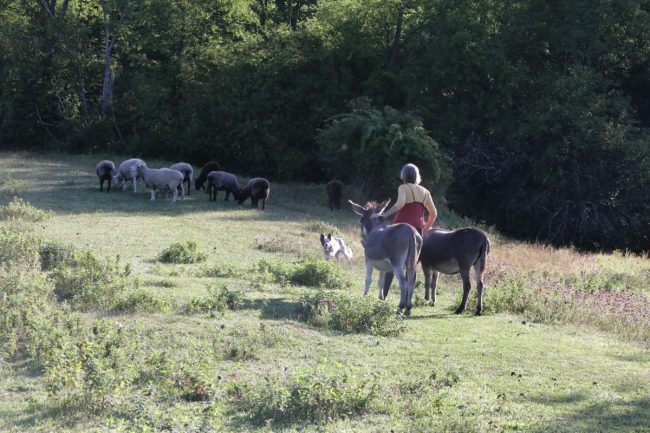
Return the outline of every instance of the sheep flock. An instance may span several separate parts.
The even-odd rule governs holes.
[[[260,200],[262,210],[266,209],[266,202],[270,194],[271,185],[267,179],[260,177],[253,177],[241,188],[237,177],[233,174],[222,170],[221,165],[216,161],[209,161],[202,166],[198,177],[194,178],[194,170],[191,164],[184,162],[179,162],[167,167],[152,169],[142,159],[133,158],[123,161],[117,168],[111,160],[101,160],[96,166],[96,172],[100,185],[99,192],[110,192],[111,186],[123,190],[129,181],[133,193],[138,193],[138,184],[142,184],[151,191],[151,201],[155,201],[157,193],[172,193],[171,203],[183,199],[185,195],[190,196],[192,180],[196,191],[205,190],[209,195],[209,201],[216,201],[218,191],[225,191],[225,201],[229,201],[231,193],[236,202],[241,205],[250,198],[252,207],[258,209]],[[343,183],[338,180],[332,180],[325,186],[330,209],[340,208]],[[103,188],[107,181],[107,189]]]

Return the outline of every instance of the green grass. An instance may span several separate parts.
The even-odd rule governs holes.
[[[342,263],[337,270],[352,287],[334,291],[361,300],[364,273],[357,218],[351,211],[330,212],[322,185],[273,185],[265,213],[224,201],[209,202],[206,193],[194,191],[184,202],[170,204],[169,198],[150,202],[148,193],[115,192],[99,194],[93,165],[106,155],[94,157],[1,153],[0,207],[8,205],[15,195],[39,209],[53,212],[46,218],[31,218],[29,208],[19,207],[31,220],[31,234],[56,245],[70,245],[128,265],[139,287],[118,311],[94,309],[80,314],[86,349],[99,364],[98,371],[86,369],[97,393],[91,400],[64,400],[45,386],[53,380],[36,361],[24,355],[0,360],[0,431],[17,432],[159,431],[406,432],[647,432],[650,425],[650,361],[647,320],[630,325],[606,311],[601,320],[577,303],[550,321],[536,313],[549,313],[536,293],[545,287],[588,293],[634,293],[644,299],[650,294],[648,258],[619,255],[589,255],[508,241],[494,233],[485,294],[486,316],[450,314],[458,302],[460,282],[457,276],[441,277],[438,305],[414,307],[412,316],[401,321],[400,335],[387,337],[351,332],[339,327],[317,326],[303,318],[300,301],[320,289],[278,281],[259,272],[259,262],[293,264],[320,259],[319,230],[332,230],[343,236],[356,254],[351,266]],[[187,264],[158,263],[159,253],[175,242],[183,244],[194,239],[207,261]],[[210,298],[215,288],[238,295],[237,308],[187,314],[188,304]],[[444,209],[445,222],[452,225],[468,223]],[[511,281],[521,282],[523,297],[511,297]],[[104,364],[102,344],[108,344],[114,365]],[[124,383],[115,388],[97,387],[121,376]],[[396,308],[397,291],[393,289],[387,301]],[[90,331],[94,323],[102,323],[100,332]]]

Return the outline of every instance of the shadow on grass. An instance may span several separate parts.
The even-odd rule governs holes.
[[[252,209],[249,201],[240,206],[231,200],[227,202],[220,200],[211,203],[206,192],[193,190],[185,200],[171,204],[170,199],[160,194],[154,203],[149,200],[150,192],[140,183],[139,193],[133,194],[128,185],[123,191],[113,187],[110,193],[100,193],[98,180],[94,172],[96,162],[102,157],[90,155],[69,155],[53,154],[39,155],[27,153],[0,152],[0,164],[6,168],[7,181],[0,180],[0,205],[6,204],[15,196],[20,197],[39,209],[51,210],[60,216],[92,213],[123,216],[149,217],[153,215],[170,217],[190,215],[194,213],[214,213],[218,219],[236,222],[268,222],[324,220],[336,225],[349,225],[357,222],[352,212],[331,212],[327,207],[327,200],[324,185],[272,184],[272,191],[265,211]],[[170,166],[171,162],[158,161],[148,161],[152,167]],[[117,165],[122,158],[108,155]]]
[[[299,301],[292,301],[285,298],[274,298],[270,299],[258,299],[246,301],[242,307],[243,309],[260,310],[260,319],[281,320],[300,320],[301,314]]]
[[[541,433],[565,431],[596,432],[648,432],[650,424],[650,398],[648,396],[629,400],[616,399],[605,402],[595,402],[579,409],[564,417],[558,418],[551,422],[541,426],[536,430],[530,430],[534,433]],[[539,399],[542,403],[554,406],[559,406],[584,400],[584,396],[572,394],[564,398],[545,398]]]
[[[0,409],[0,426],[7,427],[16,431],[23,431],[40,425],[52,423],[53,431],[58,431],[57,427],[72,427],[80,421],[82,417],[72,416],[62,407],[56,403],[51,404],[47,402],[32,402],[19,409],[12,406],[6,407],[3,405]],[[11,361],[11,370],[13,374],[19,378],[23,378],[27,380],[37,378],[42,374],[41,369],[33,360],[25,359]],[[13,389],[3,389],[8,394],[16,392],[16,401],[24,401],[24,393],[32,391],[32,387],[17,387]]]

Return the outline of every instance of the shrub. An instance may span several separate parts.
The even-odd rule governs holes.
[[[281,284],[289,284],[332,289],[346,289],[352,286],[350,281],[344,277],[336,265],[332,262],[316,259],[307,259],[307,260],[295,263],[284,263],[278,262],[272,263],[262,259],[257,266],[258,270],[262,272],[269,273],[275,281]]]
[[[247,410],[256,421],[272,419],[282,422],[301,421],[319,421],[340,418],[345,418],[370,412],[371,406],[377,395],[378,381],[376,377],[370,375],[366,378],[360,378],[352,371],[347,370],[340,365],[336,365],[327,370],[322,366],[297,372],[293,377],[279,379],[267,376],[254,387],[241,387],[235,384],[230,391],[231,396],[237,399],[243,410]]]
[[[75,250],[74,247],[56,241],[42,242],[39,249],[40,265],[41,263],[41,270],[48,271],[53,269],[61,265],[69,265],[74,263]]]
[[[301,310],[304,320],[313,325],[350,333],[360,333],[384,336],[392,336],[399,335],[403,329],[402,317],[396,314],[394,306],[387,302],[368,298],[362,298],[354,296],[330,293],[320,291],[313,295],[305,294],[301,302]]]
[[[30,222],[35,222],[42,221],[51,217],[53,212],[49,211],[44,211],[36,208],[21,198],[15,196],[12,201],[8,205],[0,207],[0,220],[5,219],[15,219]]]
[[[236,278],[241,276],[243,272],[242,270],[229,263],[220,263],[206,268],[199,272],[199,276],[203,277],[214,278]]]
[[[34,329],[34,324],[44,316],[47,317],[53,309],[52,298],[52,287],[39,271],[27,272],[17,272],[13,270],[7,273],[0,272],[0,342],[1,340],[0,355],[14,355],[22,348],[28,349],[29,332]]]
[[[59,301],[68,301],[73,308],[82,310],[103,309],[115,308],[123,295],[128,288],[135,284],[129,280],[130,270],[130,265],[121,266],[119,256],[113,259],[102,260],[89,250],[78,254],[71,265],[58,267],[50,274],[49,278],[54,284],[54,291]]]
[[[45,377],[48,393],[56,397],[60,404],[67,409],[75,408],[93,414],[97,414],[117,405],[123,392],[137,378],[138,364],[135,355],[138,351],[139,341],[133,334],[99,319],[89,327],[78,325],[70,330],[59,326],[60,336],[56,343],[48,346],[43,361],[45,368]]]
[[[395,191],[400,182],[398,176],[404,162],[417,161],[421,172],[426,174],[431,185],[436,185],[435,194],[443,194],[451,179],[451,171],[449,167],[449,159],[439,148],[438,144],[429,136],[420,119],[412,115],[387,106],[382,109],[372,108],[368,99],[360,98],[352,102],[352,111],[328,118],[325,128],[320,130],[316,138],[323,154],[330,158],[324,166],[331,176],[347,175],[346,181],[353,184],[364,184],[372,194],[389,194]]]
[[[224,338],[215,339],[213,342],[213,350],[217,356],[227,360],[241,360],[256,359],[260,348],[267,347],[273,347],[281,340],[281,336],[263,323],[260,323],[259,328],[255,329],[246,328],[242,329],[237,329],[229,335]]]
[[[188,241],[184,244],[180,243],[173,243],[159,255],[158,261],[166,263],[187,264],[202,262],[207,259],[207,254],[199,251],[197,242],[192,241]]]
[[[138,289],[130,292],[116,303],[115,308],[117,311],[121,311],[133,313],[135,312],[152,313],[165,312],[169,310],[172,302],[169,298],[149,291]]]
[[[190,301],[185,307],[186,314],[208,313],[213,317],[217,312],[222,314],[227,310],[237,310],[241,305],[244,297],[240,291],[232,290],[224,286],[216,288],[210,288],[208,291],[208,297],[196,297],[190,300]]]
[[[0,270],[19,269],[26,271],[37,269],[38,265],[38,253],[39,239],[28,233],[28,231],[17,227],[0,227]]]

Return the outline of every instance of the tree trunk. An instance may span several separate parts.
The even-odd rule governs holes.
[[[401,41],[402,25],[405,7],[401,4],[398,14],[395,33],[392,46],[389,52],[387,63],[387,70],[390,72],[396,72],[398,68],[399,58],[399,53],[401,46]]]
[[[104,76],[102,89],[101,106],[100,113],[102,117],[105,117],[110,106],[112,95],[112,90],[114,79],[111,69],[111,61],[112,51],[116,40],[115,35],[111,35],[110,24],[110,16],[105,11],[104,16],[104,54],[105,58],[104,69]]]

